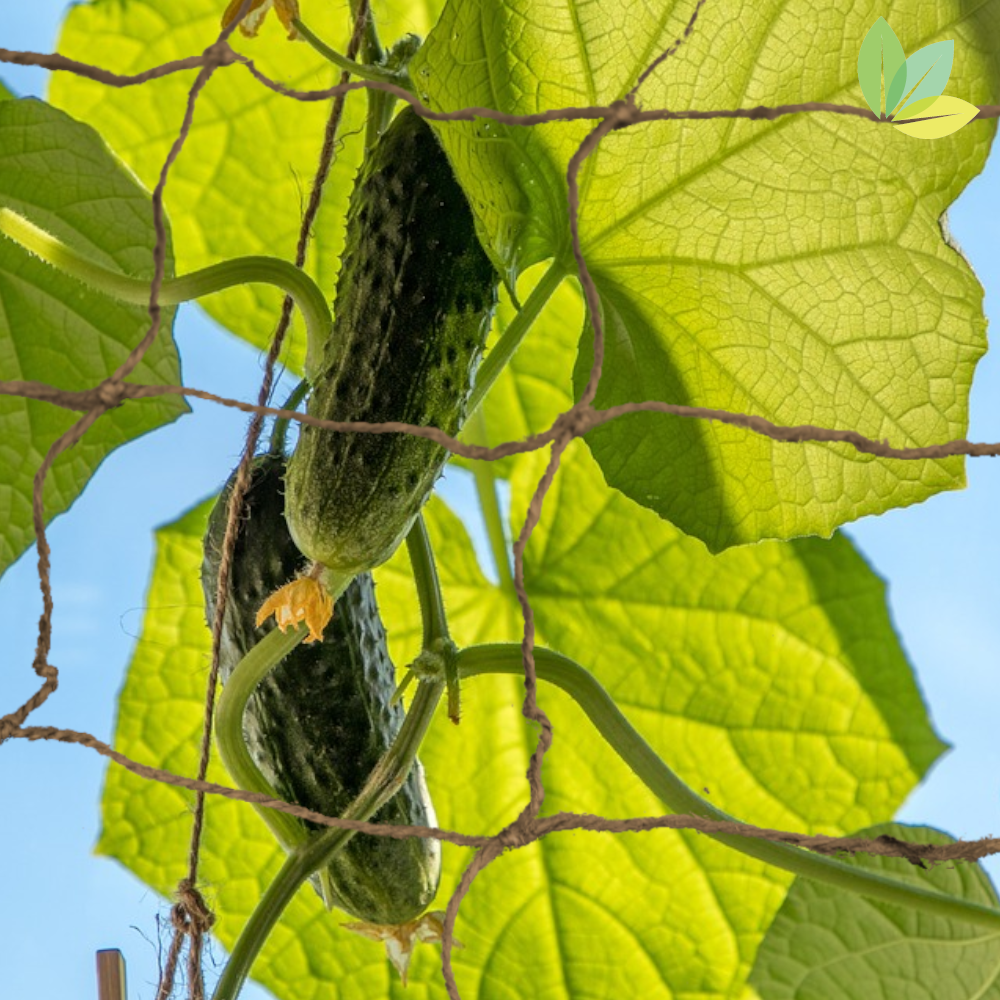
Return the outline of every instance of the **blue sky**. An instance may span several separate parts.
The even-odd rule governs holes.
[[[934,825],[967,840],[1000,831],[1000,749],[996,744],[1000,637],[1000,534],[993,527],[1000,500],[1000,461],[968,460],[969,489],[937,496],[922,505],[857,522],[846,531],[888,584],[890,609],[940,734],[954,746],[896,816],[899,821]],[[153,1000],[158,973],[155,917],[166,920],[169,906],[113,861],[90,854],[99,830],[99,799],[107,761],[81,746],[14,740],[0,751],[0,777],[5,813],[0,828],[1,882],[5,899],[17,902],[0,908],[0,978],[5,996],[47,1000],[81,1000],[94,995],[94,951],[118,946],[128,962],[130,1000]],[[111,741],[117,694],[138,632],[153,553],[152,530],[218,489],[238,457],[247,417],[231,409],[192,400],[193,414],[109,456],[70,514],[58,519],[50,530],[55,618],[51,661],[61,668],[59,692],[30,721],[87,731]],[[184,364],[184,381],[229,397],[255,399],[262,372],[257,354],[206,319],[196,307],[182,306],[174,332]],[[30,668],[41,606],[33,548],[0,580],[0,629],[5,636],[5,668],[0,676],[0,704],[6,712],[32,694],[37,682]],[[986,314],[993,321],[1000,313],[1000,160],[995,149],[984,173],[972,183],[949,214],[950,227],[986,289]],[[34,0],[29,6],[3,1],[0,47],[53,52],[64,4],[58,0]],[[989,352],[978,367],[972,393],[971,441],[1000,439],[1000,359]],[[470,484],[460,472],[445,479],[444,496],[472,527],[479,548],[485,551]],[[44,95],[45,73],[0,64],[0,77],[18,94]],[[262,1000],[271,994],[253,985],[243,993],[247,1000]],[[1000,860],[985,863],[997,881]],[[107,552],[127,553],[127,558],[108,560]]]

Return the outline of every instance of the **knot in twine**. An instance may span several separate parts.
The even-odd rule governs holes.
[[[178,932],[200,937],[208,932],[214,924],[215,916],[208,908],[203,898],[190,879],[184,879],[179,883],[177,891],[178,902],[171,908],[171,923]]]
[[[494,836],[495,843],[505,850],[517,848],[525,845],[533,840],[529,827],[533,824],[528,817],[522,816]]]
[[[245,57],[241,56],[233,50],[226,39],[219,39],[203,51],[203,55],[209,63],[217,67],[222,67],[230,65],[238,61],[246,61]]]
[[[97,395],[102,405],[109,408],[114,408],[121,405],[125,392],[125,388],[122,382],[109,379],[102,382],[97,388]]]
[[[612,113],[608,116],[614,123],[613,131],[622,128],[635,122],[640,111],[635,102],[634,94],[630,92],[625,98],[614,101],[608,108]]]
[[[574,408],[560,415],[555,422],[553,428],[559,436],[567,433],[572,438],[581,437],[590,429],[593,411],[589,408],[578,408]]]
[[[9,738],[21,728],[10,716],[5,716],[0,719],[0,743]]]

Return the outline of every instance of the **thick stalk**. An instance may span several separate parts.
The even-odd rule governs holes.
[[[363,63],[373,65],[382,63],[385,58],[385,53],[380,41],[371,8],[371,4],[369,0],[369,8],[359,54]],[[349,4],[352,21],[356,20],[360,7],[361,0],[350,0]]]
[[[497,342],[487,354],[477,374],[476,381],[470,397],[467,412],[468,418],[474,414],[494,383],[511,359],[525,336],[562,280],[570,271],[561,260],[554,259],[538,283]]]
[[[289,262],[275,257],[255,255],[232,259],[163,282],[158,297],[159,306],[171,306],[218,292],[237,285],[257,282],[275,285],[291,297],[302,314],[307,330],[307,376],[316,370],[332,325],[331,313],[322,291],[306,273]],[[10,208],[0,208],[0,232],[45,262],[110,297],[131,304],[150,305],[151,283],[113,271],[89,259]]]
[[[396,100],[395,96],[387,92],[369,88],[367,92],[368,113],[366,122],[365,145],[366,150],[374,146],[378,138],[387,125]],[[359,54],[362,62],[368,65],[384,64],[387,58],[387,54],[380,41],[371,6],[371,0],[368,0],[368,11]],[[350,7],[352,22],[356,20],[363,0],[350,0]],[[390,81],[411,90],[408,76],[403,79],[395,79]]]
[[[328,865],[333,857],[350,841],[356,831],[332,827],[298,846],[288,858],[261,898],[238,939],[213,995],[213,1000],[236,1000],[251,970],[254,960],[285,908],[310,875]],[[373,771],[362,791],[344,814],[343,818],[362,821],[368,819],[396,794],[404,783],[432,718],[444,686],[440,680],[421,680],[405,720],[391,747]]]
[[[368,94],[369,110],[366,126],[366,149],[374,148],[380,137],[389,126],[397,99],[395,95],[382,91],[370,90]]]
[[[418,516],[407,536],[407,545],[420,606],[423,629],[422,651],[416,663],[429,658],[436,669],[443,672],[448,698],[448,716],[455,725],[460,721],[461,704],[457,662],[458,648],[450,636],[440,585],[429,537],[422,515]],[[393,696],[393,702],[399,699],[416,674],[412,663]]]
[[[536,676],[562,689],[574,699],[609,744],[642,781],[674,814],[693,814],[720,821],[741,822],[700,797],[670,769],[626,719],[608,693],[590,673],[570,659],[549,649],[534,647]],[[947,918],[969,922],[996,932],[1000,927],[1000,911],[939,893],[932,889],[920,887],[782,843],[718,833],[705,834],[742,853],[798,875],[848,891]],[[507,643],[468,647],[459,653],[459,674],[464,678],[489,673],[524,674],[521,644]]]
[[[290,418],[278,416],[275,420],[272,430],[269,447],[270,454],[284,458],[286,452],[286,439]],[[308,392],[310,388],[308,380],[303,379],[293,390],[283,405],[281,409],[295,410]]]
[[[449,640],[450,636],[438,577],[428,534],[422,514],[418,514],[406,540],[419,602],[423,626],[423,650],[431,649],[437,640]]]

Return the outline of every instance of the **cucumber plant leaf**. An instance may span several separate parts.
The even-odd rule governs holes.
[[[759,415],[779,424],[848,428],[898,446],[938,443],[966,436],[971,375],[986,346],[982,286],[944,229],[943,214],[983,165],[997,125],[988,120],[931,145],[903,140],[890,129],[848,116],[800,114],[769,122],[738,119],[651,122],[613,132],[585,162],[579,176],[581,247],[602,304],[606,351],[596,407],[652,400]],[[733,427],[657,414],[635,414],[599,427],[585,437],[609,484],[715,550],[768,538],[829,535],[841,524],[965,486],[964,460],[887,461],[860,454],[848,445],[785,444]],[[642,70],[682,33],[690,13],[625,1],[594,12],[578,4],[531,8],[530,17],[519,3],[450,3],[410,68],[421,96],[436,111],[479,105],[514,113],[609,103],[627,93]],[[852,68],[867,27],[859,9],[773,1],[742,18],[727,3],[700,11],[694,31],[638,91],[643,108],[734,108],[815,100],[858,105],[862,95]],[[438,129],[508,278],[544,258],[564,261],[572,273],[565,168],[592,121],[517,127],[479,120]],[[906,3],[893,11],[917,38],[958,30],[971,41],[954,56],[954,85],[970,102],[995,103],[1000,92],[996,0],[954,18],[950,5]],[[591,371],[593,329],[583,323],[574,386],[578,397]],[[729,53],[724,78],[715,71],[718,51]]]
[[[881,117],[896,107],[902,97],[911,68],[905,58],[903,47],[895,33],[884,17],[880,16],[867,33],[861,45],[858,58],[858,78],[864,98],[873,112]],[[883,106],[883,79],[886,87],[885,100]],[[908,78],[916,82],[915,77]]]
[[[135,277],[152,277],[155,239],[150,196],[110,152],[95,130],[37,99],[0,99],[0,205],[20,212],[102,264]],[[0,369],[3,379],[43,382],[69,391],[93,388],[110,375],[145,336],[151,323],[146,307],[122,305],[48,266],[0,235]],[[6,394],[0,398],[0,439],[3,443],[3,460],[0,464],[0,574],[34,542],[32,511],[33,477],[52,444],[83,415],[46,402]],[[116,448],[179,417],[190,409],[183,397],[167,395],[115,408],[104,415],[75,447],[59,456],[47,477],[42,495],[46,522],[69,509],[106,456]],[[175,309],[163,309],[160,333],[133,374],[133,380],[155,385],[180,384],[180,365],[171,331]],[[172,273],[172,255],[168,242],[167,275]]]
[[[911,104],[925,98],[941,96],[948,81],[951,73],[954,57],[954,40],[949,39],[934,43],[919,50],[907,59],[904,76],[908,86],[915,88],[903,99],[894,117],[910,117],[912,113]],[[887,111],[894,109],[896,105],[889,105],[887,100]]]
[[[937,1000],[996,1000],[1000,995],[1000,938],[980,927],[843,892],[800,877],[793,884],[760,947],[750,981],[762,1000],[861,1000],[886,995],[887,984],[892,983],[892,995],[903,997],[933,997]],[[846,862],[904,881],[993,908],[998,905],[997,892],[980,864],[964,862],[921,869],[902,859],[858,854]],[[885,834],[907,841],[942,845],[955,842],[953,837],[933,828],[889,823],[858,831],[853,835],[872,838]]]
[[[557,475],[526,556],[525,580],[535,617],[537,640],[586,664],[665,760],[694,788],[709,787],[712,802],[750,822],[795,829],[853,828],[860,814],[890,816],[943,746],[932,733],[885,612],[883,587],[845,539],[766,544],[712,558],[700,544],[621,497],[609,498],[596,465],[579,442]],[[501,859],[478,880],[464,905],[456,932],[467,948],[456,954],[471,990],[500,997],[503,971],[517,963],[520,982],[539,982],[562,997],[589,995],[595,979],[606,986],[596,996],[677,995],[696,982],[708,997],[738,996],[755,948],[788,881],[787,875],[694,835],[587,837],[553,837]],[[436,803],[440,825],[489,833],[513,819],[527,794],[523,776],[535,738],[520,743],[523,684],[517,677],[469,681],[463,687],[464,716],[491,764],[462,757],[469,740],[459,728],[441,726],[423,756],[434,795],[443,785],[447,798]],[[555,744],[544,765],[545,814],[563,809],[615,818],[662,813],[665,808],[627,769],[567,698],[542,683],[538,699],[555,726]],[[465,560],[466,579],[441,582],[458,643],[502,638],[494,588]],[[412,655],[419,630],[415,614],[403,630],[395,627],[397,609],[413,608],[411,588],[393,600],[392,563],[377,576],[384,614],[398,662]],[[541,468],[534,460],[512,480],[512,525],[519,525]],[[436,510],[430,531],[442,564],[462,531],[453,519],[440,523]],[[484,791],[506,811],[469,827],[461,805],[471,799],[481,804]],[[510,593],[506,595],[516,627],[507,640],[520,642],[523,626]],[[445,857],[461,854],[460,872],[472,854],[444,845]],[[877,776],[869,769],[877,758],[889,766]],[[482,937],[484,927],[496,928],[502,938]],[[849,595],[859,601],[849,610],[838,603]],[[883,698],[880,677],[894,694]],[[546,945],[529,947],[532,934]]]
[[[856,155],[859,121],[800,115],[773,122],[730,120],[651,123],[610,135],[581,171],[581,241],[606,314],[608,348],[598,406],[653,399],[756,413],[778,422],[848,427],[895,444],[924,444],[964,436],[972,371],[985,348],[982,288],[955,246],[942,238],[941,215],[983,163],[995,125],[992,121],[922,150],[869,127],[862,156]],[[964,461],[884,462],[845,446],[783,445],[733,428],[645,413],[619,420],[587,435],[609,483],[718,551],[730,545],[813,533],[828,536],[839,524],[964,486]],[[632,0],[585,17],[575,5],[531,11],[491,2],[447,5],[410,68],[420,96],[432,107],[490,106],[517,112],[607,102],[625,93],[641,70],[683,29],[681,13],[667,17]],[[182,270],[231,255],[293,246],[299,199],[295,179],[309,176],[319,145],[320,109],[263,93],[233,66],[213,78],[206,95],[221,112],[198,121],[167,202],[181,222]],[[700,14],[696,33],[642,86],[644,105],[708,107],[813,99],[856,101],[858,82],[845,74],[865,27],[855,12],[840,13],[842,46],[815,45],[816,7],[802,1],[756,8],[752,23],[719,7]],[[564,169],[591,122],[512,128],[483,121],[437,127],[509,284],[531,263],[555,257],[572,273]],[[215,30],[218,12],[208,0],[187,0],[155,15],[147,0],[122,10],[105,3],[72,9],[60,42],[62,50],[132,70],[192,51],[192,38]],[[126,93],[65,76],[53,81],[53,98],[94,119],[141,177],[157,171],[175,130],[188,73]],[[349,138],[331,177],[311,267],[323,286],[332,290],[352,165]],[[335,74],[276,30],[240,44],[266,71],[298,86],[324,86]],[[960,21],[983,44],[961,50],[955,81],[968,97],[986,101],[997,91],[996,40],[988,31],[995,0]],[[269,338],[278,293],[251,287],[217,296],[207,307],[258,346]],[[912,7],[911,30],[923,37],[955,25],[944,6]],[[721,92],[705,64],[720,47],[739,54]],[[590,326],[582,323],[577,392],[589,372]],[[294,335],[284,361],[300,371],[302,338]],[[319,20],[314,27],[336,42],[344,24]],[[349,102],[344,136],[359,125],[360,102]]]
[[[175,225],[178,274],[246,254],[267,254],[294,260],[301,218],[319,158],[330,102],[299,102],[265,89],[241,66],[217,70],[202,94],[188,140],[171,171],[164,202]],[[202,51],[218,34],[224,5],[217,0],[134,0],[128,4],[94,3],[75,5],[68,10],[58,41],[59,53],[123,73],[133,73]],[[117,153],[147,183],[154,182],[179,131],[189,91],[197,72],[192,70],[120,90],[67,73],[53,75],[50,88],[51,101],[98,128]],[[346,102],[335,154],[308,253],[306,270],[332,299],[344,240],[343,220],[363,144],[365,95],[352,91]],[[234,33],[229,42],[267,75],[289,87],[316,91],[338,83],[341,71],[302,42],[290,43],[277,19],[268,18],[255,39]],[[269,347],[283,294],[270,286],[246,285],[210,296],[198,302],[217,323],[260,349]],[[425,33],[437,16],[438,0],[419,0],[377,15],[384,43],[410,31]],[[302,12],[310,27],[340,52],[346,49],[351,27],[345,5],[314,4]],[[290,370],[301,375],[305,358],[305,330],[296,312],[280,361]]]
[[[592,670],[658,752],[694,789],[708,788],[711,801],[751,822],[796,830],[842,832],[889,818],[942,750],[886,612],[884,587],[845,538],[762,544],[712,557],[702,545],[621,496],[608,496],[595,463],[578,441],[567,455],[526,558],[526,581],[538,625],[538,641],[572,656]],[[466,947],[453,954],[462,995],[505,998],[514,973],[525,998],[677,994],[695,984],[706,999],[737,996],[791,877],[697,835],[663,831],[641,835],[560,834],[502,857],[478,878],[462,909],[457,934]],[[142,630],[121,696],[114,746],[132,758],[183,774],[195,774],[210,642],[198,576],[207,501],[157,533],[157,555]],[[441,709],[421,750],[440,826],[473,834],[494,832],[514,819],[526,800],[525,772],[536,734],[520,715],[524,681],[510,675],[476,678],[463,684],[463,723],[454,728]],[[326,913],[310,887],[299,893],[259,958],[253,975],[281,1000],[290,1000],[319,983],[337,996],[404,996],[378,945],[338,930],[343,915]],[[663,813],[662,807],[566,697],[543,683],[539,700],[555,726],[556,744],[545,763],[546,813],[566,809],[615,817]],[[99,853],[115,857],[158,892],[168,894],[184,871],[192,794],[112,768],[107,772]],[[209,796],[200,874],[213,889],[219,939],[229,948],[281,859],[263,823],[247,805]],[[453,636],[459,644],[522,639],[522,612],[510,588],[486,580],[461,521],[437,497],[425,508]],[[419,614],[404,547],[376,573],[377,595],[397,666],[411,661],[420,638]],[[444,1000],[439,954],[429,947],[415,952],[408,988]],[[446,843],[440,905],[444,906],[471,855]],[[512,519],[517,522],[534,485],[539,455],[513,475]],[[216,763],[209,779],[229,783]]]

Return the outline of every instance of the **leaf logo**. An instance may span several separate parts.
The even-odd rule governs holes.
[[[920,49],[907,59],[896,35],[883,17],[879,17],[870,29],[861,45],[858,62],[858,78],[866,101],[873,112],[882,118],[891,117],[896,130],[918,138],[931,139],[942,137],[957,131],[978,115],[978,107],[955,97],[941,96],[950,76],[954,53],[954,40],[937,42]],[[885,78],[885,107],[881,105]]]

